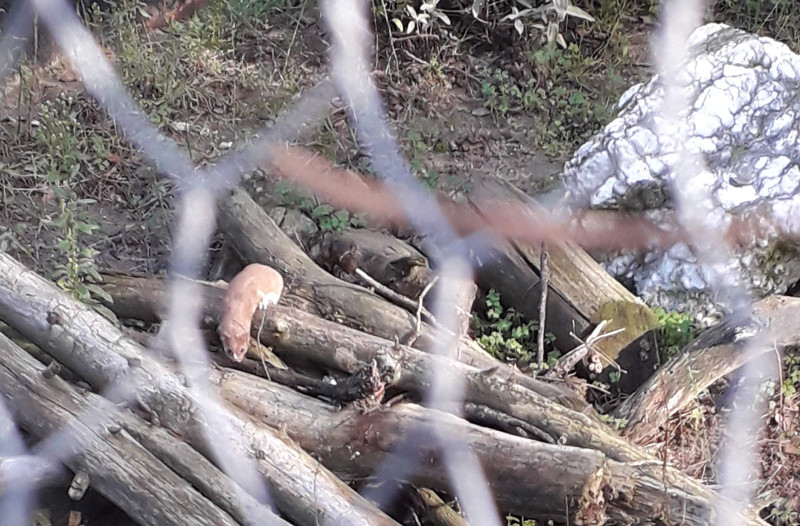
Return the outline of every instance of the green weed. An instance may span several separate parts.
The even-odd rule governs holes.
[[[52,277],[60,287],[81,301],[94,307],[105,315],[113,318],[113,314],[99,303],[98,298],[108,302],[113,300],[98,284],[102,281],[95,265],[97,251],[88,246],[89,236],[100,227],[93,222],[88,206],[96,203],[95,199],[79,198],[75,188],[79,188],[78,176],[89,160],[95,158],[89,154],[103,148],[103,138],[84,130],[77,118],[78,105],[70,98],[61,95],[55,103],[45,103],[39,109],[39,127],[36,134],[36,142],[45,153],[42,157],[50,197],[57,205],[57,211],[54,218],[43,218],[42,223],[52,228],[57,238],[55,246],[62,258],[55,266]]]
[[[582,55],[577,45],[573,44],[564,49],[551,46],[528,52],[527,57],[537,72],[537,77],[524,80],[515,79],[505,70],[496,69],[485,72],[481,90],[486,105],[498,119],[513,113],[523,112],[534,119],[535,126],[534,140],[539,148],[552,157],[563,157],[588,140],[612,117],[613,111],[608,101],[600,97],[597,91],[584,86],[590,70],[595,67],[595,61]]]
[[[331,205],[317,203],[314,198],[299,190],[290,182],[286,180],[280,180],[275,185],[275,191],[281,198],[282,206],[298,209],[304,212],[315,221],[320,231],[341,231],[349,227],[362,228],[367,225],[364,219],[360,214],[351,214],[345,210],[336,210]]]
[[[476,341],[486,350],[494,356],[505,361],[517,363],[522,366],[529,366],[536,367],[538,321],[524,321],[520,314],[513,308],[505,308],[501,303],[499,293],[493,289],[488,292],[486,299],[486,309],[483,317],[473,316],[472,320]],[[544,368],[553,365],[559,356],[558,350],[551,348],[555,338],[551,333],[546,333],[545,342],[551,349],[547,356],[547,362],[543,364]]]
[[[691,315],[672,311],[667,312],[662,308],[658,307],[654,311],[658,318],[659,325],[658,329],[657,340],[660,355],[662,363],[666,362],[681,349],[695,338],[697,333],[697,326],[693,323]]]

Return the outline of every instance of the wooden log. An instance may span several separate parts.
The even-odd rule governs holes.
[[[386,338],[405,337],[413,333],[414,319],[412,315],[401,308],[391,304],[364,288],[335,278],[318,266],[281,231],[265,211],[253,201],[244,190],[237,189],[220,206],[219,224],[220,228],[244,260],[269,265],[282,272],[286,285],[286,291],[282,299],[283,304],[290,305],[377,335]]]
[[[204,399],[202,406],[181,379],[97,313],[74,300],[5,254],[0,254],[0,318],[80,375],[97,391],[113,387],[118,394],[131,396],[162,425],[180,434],[196,449],[212,459],[215,453],[224,453],[231,458],[250,459],[270,485],[272,495],[280,510],[296,522],[307,524],[320,520],[350,525],[392,525],[397,524],[362,498],[302,450],[270,428],[254,424],[247,415]],[[218,437],[223,430],[239,440],[226,440],[224,451],[212,449],[207,437]],[[238,483],[241,473],[230,473]]]
[[[467,365],[483,370],[495,370],[510,381],[568,408],[579,411],[593,418],[597,417],[592,408],[579,396],[563,383],[548,383],[528,376],[492,357],[475,344],[471,339],[463,337],[458,340],[456,352],[458,360]],[[113,303],[106,305],[119,316],[152,320],[161,319],[166,315],[164,281],[156,279],[104,275],[102,287],[115,299]],[[211,284],[200,284],[204,299],[202,325],[206,329],[214,329],[219,321],[219,309],[225,291]],[[288,319],[303,319],[308,313],[299,309],[284,307],[282,299],[280,304],[270,310],[266,319],[278,312],[284,312]],[[434,343],[432,339],[423,335],[423,339],[418,343],[422,350],[430,349]],[[254,336],[257,328],[261,326],[261,317],[253,318]],[[272,345],[268,337],[263,335],[265,345]],[[386,340],[382,338],[375,338],[382,345]],[[317,318],[311,318],[316,324],[321,320]],[[363,337],[358,331],[352,331]]]
[[[518,373],[509,368],[487,367],[485,363],[463,363],[433,356],[415,349],[345,327],[293,308],[276,305],[262,315],[257,313],[252,322],[254,327],[263,327],[261,334],[262,342],[273,347],[286,361],[300,359],[352,374],[374,359],[395,370],[394,386],[421,394],[430,381],[430,372],[439,368],[468,378],[466,401],[492,406],[491,397],[498,396],[506,399],[505,408],[512,407],[511,411],[524,410],[528,401],[539,410],[523,417],[545,425],[551,441],[566,431],[568,436],[581,441],[593,436],[601,442],[608,441],[604,448],[610,451],[621,449],[615,453],[630,458],[644,458],[641,452],[631,451],[625,452],[625,442],[615,438],[608,427],[599,422],[585,402],[576,399],[570,391],[556,384],[549,384]],[[128,304],[123,298],[126,290],[140,294],[145,290],[151,294],[149,301],[151,311],[159,312],[158,304],[163,301],[163,282],[151,279],[151,283],[138,285],[141,278],[127,278],[125,287],[121,287],[119,280],[113,288],[105,288],[115,299],[111,307]],[[582,432],[574,430],[575,417],[584,422],[591,422],[591,431]],[[219,295],[218,288],[205,286],[207,297]],[[497,392],[487,397],[485,382],[495,386]],[[143,309],[149,302],[136,302]],[[521,397],[519,405],[514,403],[515,397]],[[562,413],[566,408],[573,408],[567,413]],[[466,353],[467,347],[457,348]]]
[[[351,374],[358,372],[363,366],[375,360],[391,376],[390,385],[422,396],[430,383],[431,370],[465,379],[464,402],[489,409],[529,426],[529,434],[551,442],[560,441],[565,444],[599,450],[610,458],[623,461],[647,461],[653,458],[642,449],[632,446],[594,416],[590,409],[569,408],[569,399],[563,406],[552,400],[561,399],[557,387],[528,377],[529,383],[522,383],[502,369],[471,366],[443,357],[434,356],[418,350],[348,328],[299,310],[278,305],[269,309],[266,313],[257,313],[252,322],[254,327],[262,326],[261,337],[264,344],[272,346],[285,360],[298,359],[316,363]],[[159,287],[153,284],[138,286],[131,280],[128,285],[135,290],[157,291]],[[214,287],[208,287],[208,293],[216,294]],[[153,304],[162,300],[155,298]]]
[[[238,484],[212,464],[209,460],[188,444],[175,436],[165,429],[147,424],[131,413],[119,413],[118,423],[128,434],[217,506],[229,514],[240,524],[259,524],[279,526],[289,526],[288,522],[282,519],[267,506],[256,499]]]
[[[559,243],[548,243],[551,292],[555,294],[557,303],[563,298],[584,319],[594,325],[605,319],[610,320],[608,331],[624,328],[624,332],[598,342],[597,347],[609,358],[616,360],[622,350],[646,332],[657,326],[657,317],[644,303],[613,278],[577,244],[568,241]],[[537,202],[510,183],[496,179],[482,183],[476,190],[470,202],[484,215],[494,213],[495,207],[483,210],[484,203],[494,202],[498,199],[510,202],[519,202],[530,208],[535,214],[544,215],[544,210]],[[511,243],[517,252],[531,268],[538,270],[541,257],[541,245],[518,242]],[[536,305],[537,290],[531,290],[530,300],[512,304],[516,308],[531,311],[530,304]],[[527,287],[535,286],[528,280]],[[561,306],[556,312],[566,310]],[[552,330],[559,329],[553,324]]]
[[[465,441],[477,457],[502,510],[543,520],[583,519],[583,524],[604,524],[606,520],[622,524],[660,520],[687,525],[703,525],[713,522],[714,493],[697,481],[665,466],[659,461],[620,463],[592,450],[543,443],[516,437],[469,423],[452,415],[410,404],[402,404],[365,414],[354,408],[339,411],[324,403],[301,395],[286,388],[242,373],[215,371],[211,382],[219,385],[225,399],[265,422],[282,428],[305,448],[316,453],[325,464],[347,480],[363,480],[372,476],[377,465],[388,462],[393,479],[448,492],[447,470],[443,469],[440,451],[460,440]],[[412,440],[416,457],[412,460],[397,453],[400,443]],[[765,524],[752,509],[749,514],[740,524]],[[596,491],[592,500],[587,496],[593,487]],[[347,444],[347,448],[333,447],[329,444]]]
[[[403,241],[386,233],[363,229],[351,229],[335,232],[326,232],[313,239],[309,246],[309,253],[314,261],[329,272],[334,273],[337,269],[351,275],[358,267],[380,283],[399,293],[415,300],[435,277],[428,265],[427,259],[415,249]]]
[[[0,335],[0,391],[10,401],[15,421],[25,430],[40,439],[58,440],[58,445],[40,447],[51,461],[65,463],[73,471],[83,470],[88,474],[94,488],[140,524],[156,526],[178,525],[235,526],[236,521],[203,496],[127,434],[112,431],[119,428],[119,410],[110,402],[92,393],[81,393],[58,377],[45,378],[43,374],[45,367],[4,336]]]
[[[717,325],[705,331],[671,359],[631,396],[614,411],[614,417],[629,420],[623,434],[638,443],[643,443],[650,437],[667,421],[670,416],[683,408],[710,385],[765,352],[781,351],[788,347],[800,345],[800,298],[784,296],[771,296],[755,303],[753,307],[753,318],[748,317],[743,319],[738,315],[730,316]],[[767,333],[757,335],[762,330]]]

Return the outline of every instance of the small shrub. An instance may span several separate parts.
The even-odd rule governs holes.
[[[655,309],[659,324],[657,339],[658,346],[662,363],[668,360],[673,356],[681,349],[695,338],[697,332],[697,328],[692,320],[691,315],[672,311],[667,312],[661,307]]]

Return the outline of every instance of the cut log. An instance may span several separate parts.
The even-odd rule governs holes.
[[[753,305],[753,317],[730,316],[714,327],[707,330],[673,357],[630,397],[615,410],[614,415],[629,422],[623,433],[637,443],[643,443],[650,437],[675,413],[684,407],[710,385],[765,352],[780,351],[788,347],[800,345],[800,298],[784,296],[770,296]],[[766,335],[755,335],[760,330],[766,331]]]
[[[286,360],[301,359],[352,374],[374,360],[391,375],[390,385],[422,396],[429,385],[431,371],[439,371],[465,379],[464,401],[494,410],[529,425],[537,436],[551,442],[562,441],[566,444],[595,449],[603,452],[610,458],[629,461],[640,461],[653,459],[644,450],[632,446],[594,417],[591,411],[579,412],[553,402],[552,399],[559,399],[557,386],[526,377],[528,382],[518,384],[516,377],[509,377],[502,369],[483,370],[442,357],[435,356],[336,324],[299,310],[275,305],[264,314],[258,312],[252,322],[255,327],[263,326],[261,333],[262,342],[273,347]],[[132,289],[157,291],[155,284],[136,286],[131,282]],[[215,293],[214,288],[208,287],[209,293]]]
[[[414,248],[396,237],[380,232],[362,229],[348,229],[338,232],[327,232],[317,237],[310,243],[309,252],[314,261],[329,272],[334,273],[337,269],[352,275],[355,268],[360,268],[374,279],[398,293],[415,300],[434,278],[434,273],[429,267],[426,258]]]
[[[286,284],[286,292],[281,300],[283,304],[290,305],[377,335],[385,338],[406,337],[414,332],[414,317],[401,308],[391,304],[362,287],[337,279],[318,266],[280,229],[263,209],[254,202],[244,190],[236,189],[220,207],[219,227],[245,261],[265,264],[274,267],[282,273]]]
[[[396,523],[357,494],[302,450],[270,428],[254,424],[246,414],[224,407],[205,399],[202,406],[180,378],[169,371],[143,348],[126,337],[99,314],[67,296],[53,285],[24,267],[5,254],[0,254],[0,318],[80,375],[98,391],[113,387],[118,396],[130,396],[157,421],[172,431],[182,434],[186,441],[210,459],[218,453],[239,459],[250,459],[270,484],[272,495],[281,511],[298,523],[309,524],[319,520],[351,525],[392,525]],[[232,440],[225,439],[225,450],[213,449],[207,437],[219,437],[221,432],[229,432]],[[243,473],[230,473],[235,480]]]
[[[119,428],[118,417],[120,411],[110,402],[92,393],[81,393],[58,377],[46,378],[43,374],[45,367],[4,336],[0,334],[0,391],[11,403],[15,421],[25,430],[40,439],[58,440],[58,444],[40,445],[41,454],[55,463],[63,462],[73,471],[84,470],[95,489],[142,525],[162,526],[175,525],[236,526],[236,521],[203,496],[127,434],[111,431]]]
[[[614,280],[576,244],[563,241],[568,234],[585,243],[595,246],[601,241],[607,245],[627,245],[630,240],[639,243],[645,237],[651,244],[675,237],[676,232],[656,231],[644,221],[631,218],[609,218],[604,215],[590,226],[599,230],[593,234],[579,227],[568,227],[550,219],[532,199],[513,187],[497,182],[491,185],[495,198],[474,203],[479,212],[439,198],[439,204],[458,233],[466,234],[487,227],[507,238],[514,238],[521,254],[529,259],[528,263],[535,268],[538,264],[539,254],[535,247],[529,251],[522,240],[536,238],[536,245],[545,240],[552,248],[552,286],[588,320],[595,323],[613,316],[628,329],[616,339],[607,339],[601,348],[611,359],[616,359],[620,350],[636,339],[647,330],[656,326],[656,317],[644,304]],[[329,162],[298,149],[274,148],[271,162],[277,173],[306,185],[336,206],[359,212],[397,227],[408,224],[405,213],[394,200],[391,192],[377,183],[364,181],[357,173],[332,167]],[[533,228],[530,217],[541,218],[541,224]],[[515,286],[536,286],[527,281]]]
[[[279,304],[269,309],[263,318],[262,342],[283,351],[283,355],[287,360],[301,358],[352,374],[365,364],[379,357],[378,353],[388,349],[398,349],[413,353],[419,359],[409,370],[419,370],[420,383],[427,383],[427,375],[433,366],[428,355],[405,346],[322,319],[312,314]],[[465,372],[473,373],[483,370],[501,377],[510,383],[516,384],[549,400],[580,412],[595,421],[593,410],[572,391],[561,383],[551,384],[522,374],[482,353],[476,351],[462,339],[458,348]],[[148,318],[163,316],[165,302],[164,281],[157,279],[110,276],[104,278],[103,287],[115,301],[108,306],[116,312],[125,312],[126,316]],[[209,315],[203,319],[208,322],[207,328],[213,327],[218,319],[218,310],[224,291],[211,285],[204,285],[202,289],[205,301],[204,310]],[[262,326],[262,315],[256,315],[252,321],[252,326],[258,328]],[[135,302],[125,299],[131,295],[135,296]],[[350,345],[346,350],[342,345],[343,341]],[[456,362],[454,367],[462,367]]]
[[[133,414],[121,412],[118,419],[119,425],[132,437],[176,473],[220,508],[229,514],[240,524],[259,524],[279,526],[289,526],[289,523],[278,516],[267,506],[256,499],[216,467],[206,458],[184,441],[162,428],[147,424]]]
[[[657,327],[657,317],[644,303],[613,278],[579,246],[571,242],[548,243],[550,279],[551,288],[579,312],[588,321],[595,324],[605,319],[610,320],[609,331],[622,328],[626,330],[614,337],[603,340],[596,345],[611,359],[616,359],[620,351],[647,331]],[[544,209],[532,198],[510,183],[497,179],[485,182],[476,189],[471,202],[483,215],[492,214],[495,209],[483,210],[483,204],[498,199],[510,202],[517,201],[529,207],[534,213],[544,215]],[[541,258],[541,244],[529,244],[514,241],[514,246],[527,263],[538,271]]]
[[[326,465],[347,480],[362,480],[373,476],[376,466],[388,463],[386,469],[397,479],[444,491],[450,488],[440,451],[460,440],[466,441],[482,466],[502,510],[543,520],[584,519],[584,524],[603,524],[605,519],[623,524],[661,520],[688,525],[703,525],[713,522],[714,493],[697,481],[664,466],[660,461],[619,463],[591,450],[541,443],[470,424],[452,415],[410,404],[403,404],[364,414],[356,409],[338,410],[285,388],[242,373],[215,371],[212,382],[219,385],[227,400],[270,425],[279,426],[306,449],[315,452]],[[412,460],[398,453],[401,444],[410,440],[417,456]],[[751,509],[750,515],[739,524],[764,524]],[[597,488],[594,500],[586,498],[590,488]],[[329,444],[347,444],[347,448],[333,447]],[[585,519],[591,512],[594,519],[589,523]],[[436,436],[445,438],[437,444]]]
[[[166,304],[163,280],[109,275],[104,275],[102,287],[112,296],[114,302],[106,305],[119,316],[154,321],[162,319],[166,312]],[[588,415],[594,415],[592,408],[579,396],[563,383],[548,383],[525,375],[492,357],[475,344],[470,338],[462,337],[458,342],[457,354],[459,360],[465,364],[482,370],[491,369],[496,370],[509,380],[535,392],[566,407],[580,411]],[[224,295],[224,290],[211,284],[200,284],[204,298],[202,326],[208,329],[216,328],[219,319],[218,310]],[[424,334],[418,345],[424,350],[433,346],[434,342],[429,334]],[[257,328],[261,325],[260,317],[253,320],[252,327]],[[273,312],[280,312],[285,302],[281,299],[280,305],[274,308]],[[306,313],[303,309],[297,309],[289,312],[297,312],[299,317]],[[386,339],[378,338],[381,342]]]

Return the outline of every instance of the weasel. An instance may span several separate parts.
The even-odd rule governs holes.
[[[225,352],[230,359],[236,362],[241,362],[248,351],[252,318],[257,308],[265,310],[271,305],[275,305],[280,299],[284,286],[283,278],[275,269],[261,264],[250,264],[237,274],[230,282],[226,292],[223,304],[222,317],[218,330]]]

